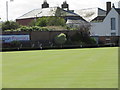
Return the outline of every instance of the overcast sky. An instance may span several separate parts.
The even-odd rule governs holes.
[[[9,9],[9,20],[14,20],[20,16],[28,12],[29,11],[33,10],[34,9],[41,8],[41,4],[42,4],[44,0],[15,0],[12,2],[9,1],[11,0],[0,0],[0,17],[2,21],[5,21],[6,19],[6,1],[8,1]],[[101,8],[105,10],[106,8],[106,2],[108,1],[112,1],[110,2],[115,3],[115,6],[118,7],[118,1],[120,1],[120,0],[66,0],[68,4],[69,4],[69,8],[72,10],[79,9],[83,9],[97,7]],[[62,6],[61,5],[65,0],[47,0],[47,3],[48,1],[50,7],[58,6]]]

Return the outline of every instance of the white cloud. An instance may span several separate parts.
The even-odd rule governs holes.
[[[9,3],[9,20],[14,20],[18,17],[28,12],[29,11],[30,11],[37,8],[41,8],[41,4],[43,3],[43,0],[15,0],[12,2],[10,2],[10,0],[1,0],[0,7],[1,11],[0,9],[0,18],[1,16],[2,20],[6,20],[6,1],[9,1],[8,5]],[[106,5],[105,6],[107,0],[67,0],[67,1],[69,5],[70,9],[81,9],[86,8],[99,7],[105,9]],[[58,6],[62,6],[60,5],[66,0],[47,0],[47,1],[50,5],[50,7]],[[111,3],[115,3],[116,6],[118,4],[116,3],[120,0],[109,0],[113,2]]]

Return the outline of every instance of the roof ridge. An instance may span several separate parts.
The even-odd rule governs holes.
[[[94,9],[99,9],[97,8],[102,9],[98,7],[91,7],[93,8],[90,8],[78,9],[75,10],[83,10]]]
[[[120,8],[114,8],[119,15],[120,13]]]
[[[30,11],[22,15],[17,18],[18,19],[25,16],[26,15],[36,10],[41,10],[41,8],[37,8],[37,9],[30,10]]]

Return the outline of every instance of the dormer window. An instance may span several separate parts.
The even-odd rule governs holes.
[[[111,30],[116,30],[116,19],[115,18],[111,18]]]

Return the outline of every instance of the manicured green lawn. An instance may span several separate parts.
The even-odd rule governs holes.
[[[97,48],[77,49],[73,49],[49,50],[31,51],[3,52],[3,83],[3,88],[117,88],[118,86],[118,49],[119,48],[116,47],[112,48]]]

